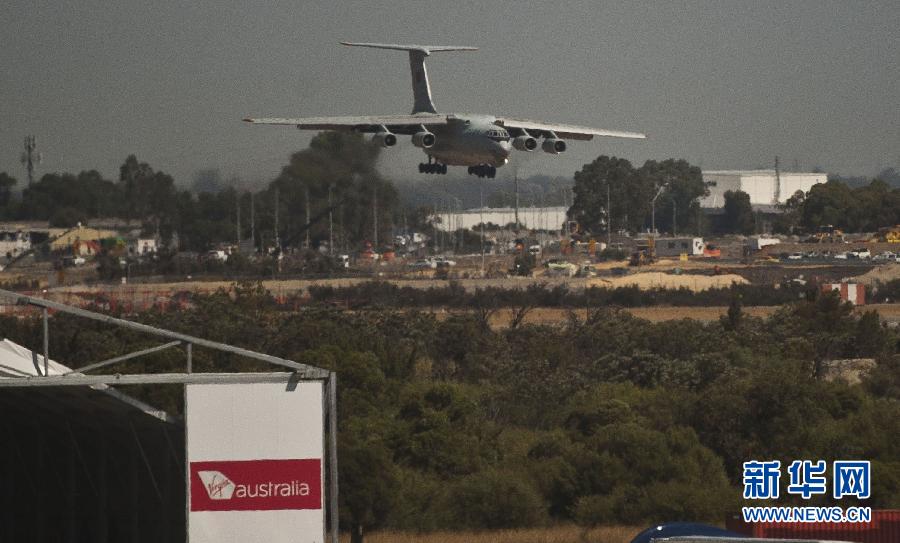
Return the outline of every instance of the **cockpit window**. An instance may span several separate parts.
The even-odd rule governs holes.
[[[508,141],[510,137],[508,133],[505,129],[492,129],[487,131],[487,136],[492,139],[499,141]]]

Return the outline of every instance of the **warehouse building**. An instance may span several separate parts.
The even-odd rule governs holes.
[[[808,192],[814,185],[827,182],[827,173],[776,172],[776,170],[723,170],[719,171],[702,171],[703,179],[709,191],[709,195],[701,199],[701,208],[722,208],[724,204],[724,194],[728,191],[743,191],[749,195],[751,206],[771,206],[784,203],[798,190]]]

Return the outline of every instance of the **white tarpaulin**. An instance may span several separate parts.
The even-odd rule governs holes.
[[[0,378],[25,377],[44,375],[44,355],[36,353],[5,338],[0,344]],[[60,375],[71,371],[66,366],[50,360],[48,364],[49,375]]]
[[[323,543],[325,530],[323,470],[324,437],[323,386],[321,382],[286,383],[225,384],[192,384],[185,386],[186,442],[188,469],[188,530],[190,543],[302,542],[307,543]]]

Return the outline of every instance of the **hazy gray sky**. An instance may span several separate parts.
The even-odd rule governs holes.
[[[406,53],[342,47],[339,40],[479,46],[478,53],[436,53],[428,61],[435,104],[440,111],[490,113],[649,133],[647,141],[603,139],[573,143],[565,155],[514,153],[521,174],[569,175],[600,154],[615,154],[641,164],[645,159],[684,158],[707,169],[770,167],[777,153],[785,166],[821,167],[832,173],[873,175],[881,168],[900,164],[900,2],[761,2],[343,2],[233,2],[202,0],[187,2],[90,1],[60,2],[7,0],[0,3],[0,67],[0,168],[25,181],[19,158],[25,134],[34,134],[45,158],[37,173],[96,168],[113,180],[128,153],[188,184],[194,171],[210,167],[250,180],[267,180],[277,174],[291,152],[306,146],[311,134],[284,127],[250,126],[239,121],[245,116],[296,116],[409,112],[412,100]],[[405,141],[384,154],[382,169],[388,175],[411,178],[424,155]],[[423,182],[438,182],[434,176],[421,176]]]

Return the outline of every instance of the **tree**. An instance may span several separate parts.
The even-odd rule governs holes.
[[[724,192],[724,225],[727,231],[748,235],[754,233],[754,217],[749,195],[742,191],[729,191]]]
[[[847,217],[851,214],[850,207],[853,202],[852,192],[847,185],[838,181],[828,181],[827,183],[814,185],[809,192],[803,204],[801,214],[801,225],[813,232],[822,225],[832,225],[842,228],[847,228],[848,224]]]
[[[224,189],[224,185],[219,170],[214,168],[210,168],[197,171],[194,175],[191,187],[192,191],[197,194],[206,193],[217,193]]]
[[[649,201],[648,190],[640,185],[634,169],[629,160],[601,155],[590,164],[585,165],[580,171],[575,173],[574,200],[568,212],[569,217],[578,221],[583,228],[596,234],[606,230],[608,221],[612,222],[612,229],[639,230],[643,224],[643,217],[649,209]],[[607,209],[607,188],[610,192],[611,210]]]
[[[743,314],[740,294],[734,292],[727,313],[726,317],[722,319],[723,325],[729,330],[737,330],[740,326],[741,321],[743,317]]]
[[[103,178],[98,171],[81,171],[78,175],[59,173],[46,174],[39,181],[24,189],[22,196],[22,201],[19,207],[18,216],[23,219],[53,220],[60,226],[73,226],[75,222],[97,217],[113,216],[121,203],[120,192],[115,184]]]
[[[660,162],[649,160],[636,172],[642,178],[642,182],[653,188],[651,199],[659,188],[665,186],[656,203],[656,229],[670,232],[681,231],[696,231],[700,197],[707,195],[708,191],[703,181],[701,169],[682,159],[668,159]],[[673,225],[673,205],[676,211],[675,218],[678,224]]]
[[[773,227],[776,232],[788,234],[793,233],[795,228],[799,226],[801,211],[806,198],[806,194],[803,190],[798,190],[786,200],[784,204],[778,204],[777,207],[783,212],[774,221]]]
[[[156,172],[146,163],[138,161],[135,155],[129,155],[120,169],[119,185],[122,191],[124,199],[123,205],[126,218],[132,219],[169,221],[174,215],[175,211],[176,191],[173,178],[162,172]]]
[[[358,134],[323,132],[314,137],[309,148],[293,154],[289,162],[260,198],[273,210],[275,190],[279,191],[280,227],[282,240],[298,241],[306,236],[306,209],[309,205],[311,223],[309,233],[312,243],[329,238],[328,225],[329,192],[333,210],[332,215],[335,227],[349,243],[358,243],[364,240],[374,241],[374,229],[377,221],[380,243],[387,239],[399,212],[399,198],[394,185],[380,177],[375,166],[381,147]],[[262,228],[274,228],[274,214],[265,214],[259,218]],[[372,214],[377,211],[377,220]]]
[[[5,208],[10,204],[11,200],[13,186],[17,183],[16,179],[10,176],[5,172],[0,172],[0,208]],[[0,209],[0,213],[2,213],[3,209]]]
[[[611,220],[613,230],[622,229],[633,231],[643,230],[650,220],[651,202],[661,187],[666,186],[656,203],[657,215],[657,226],[672,231],[673,204],[682,219],[677,219],[682,230],[696,229],[699,198],[707,194],[700,169],[681,159],[668,159],[660,162],[649,160],[639,169],[635,169],[628,160],[603,155],[575,174],[574,201],[567,215],[579,222],[583,228],[597,234],[605,231],[607,220]],[[611,209],[607,210],[607,187]],[[662,209],[670,210],[661,214]]]

